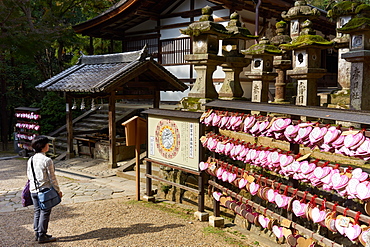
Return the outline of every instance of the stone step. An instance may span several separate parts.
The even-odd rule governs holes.
[[[100,124],[95,122],[91,122],[86,120],[87,121],[81,122],[76,124],[74,128],[74,131],[80,129],[84,128],[92,129],[96,131],[98,131],[104,128],[108,128],[107,123],[100,123]]]
[[[108,120],[108,113],[102,114],[104,113],[96,113],[91,115],[87,118],[86,119],[92,118],[99,119],[104,119]]]
[[[124,171],[117,170],[116,174],[118,177],[122,177],[131,180],[136,180],[136,171],[134,170],[127,171],[123,172]],[[140,178],[141,182],[145,182],[146,180],[145,173],[146,175],[146,166],[143,164],[141,164],[140,167]],[[160,167],[157,165],[152,164],[152,175],[159,176],[160,171]]]
[[[128,172],[127,172],[120,174],[117,173],[117,177],[121,177],[129,180],[136,181],[136,171],[130,171]],[[146,184],[146,178],[145,173],[140,173],[140,183],[142,183]],[[152,180],[152,185],[156,186],[159,185],[159,181],[156,180]]]
[[[83,122],[87,122],[96,124],[100,124],[107,125],[108,121],[108,118],[89,118],[87,119]]]

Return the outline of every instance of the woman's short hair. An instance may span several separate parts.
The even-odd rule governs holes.
[[[45,136],[41,135],[37,136],[36,136],[32,141],[31,145],[35,152],[37,153],[41,152],[44,147],[49,143],[49,139]]]

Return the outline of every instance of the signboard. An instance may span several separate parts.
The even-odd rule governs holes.
[[[146,120],[137,116],[135,116],[121,124],[126,127],[125,130],[126,142],[126,146],[137,145],[138,143],[138,145],[146,143]]]
[[[152,115],[148,115],[148,157],[157,160],[198,171],[199,157],[199,148],[200,128],[199,119],[164,116]]]

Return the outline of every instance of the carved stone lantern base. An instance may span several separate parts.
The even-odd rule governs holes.
[[[213,54],[189,54],[184,57],[189,63],[194,65],[194,68],[197,74],[196,81],[194,85],[190,91],[187,97],[198,98],[209,98],[214,99],[218,98],[218,94],[214,86],[212,77],[213,73],[216,69],[216,66],[224,62],[224,58]]]
[[[361,50],[357,51],[351,51],[342,55],[342,58],[346,59],[347,61],[351,62],[351,71],[350,76],[351,80],[350,89],[350,108],[356,110],[370,110],[370,97],[367,96],[370,94],[370,50]]]
[[[268,100],[269,85],[271,81],[272,83],[277,75],[277,73],[269,72],[263,72],[259,73],[253,72],[246,72],[245,74],[247,78],[252,80],[252,96],[251,101],[254,102],[268,102]]]
[[[295,68],[295,69],[287,71],[287,75],[297,80],[298,83],[297,88],[297,94],[296,105],[313,106],[318,106],[319,102],[317,94],[317,79],[322,77],[326,74],[326,69],[316,68]]]
[[[244,93],[240,83],[240,74],[245,66],[250,63],[250,59],[239,57],[226,57],[226,62],[221,65],[223,70],[225,74],[225,78],[222,86],[219,92],[219,98],[231,100],[233,99],[237,99],[242,97]]]

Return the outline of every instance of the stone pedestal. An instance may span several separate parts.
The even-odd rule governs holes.
[[[154,196],[150,196],[144,195],[143,198],[144,201],[151,202],[155,202],[155,197]]]
[[[286,89],[285,91],[286,85],[285,80],[286,74],[286,70],[280,69],[276,69],[276,71],[278,75],[275,82],[275,94],[274,103],[290,103],[285,101]]]
[[[209,225],[215,227],[220,227],[220,228],[224,227],[224,218],[220,217],[210,216],[209,219]]]
[[[279,104],[290,103],[286,101],[286,71],[291,68],[292,51],[288,51],[278,56],[275,56],[273,62],[273,67],[275,68],[278,75],[275,81],[275,94],[274,103],[281,103]],[[287,22],[281,21],[276,23],[276,35],[271,40],[271,44],[278,46],[282,44],[286,44],[291,42],[291,38],[286,32]]]
[[[194,217],[198,219],[198,220],[203,222],[204,221],[208,221],[209,219],[209,213],[197,211],[194,213]]]
[[[221,64],[224,60],[223,57],[212,54],[189,54],[184,57],[189,63],[193,64],[197,75],[195,84],[189,92],[188,97],[197,98],[209,98],[214,99],[218,98],[218,94],[214,86],[212,76],[215,70],[217,65]]]
[[[351,68],[351,63],[342,58],[342,55],[345,53],[349,52],[349,48],[341,48],[339,49],[338,50],[338,58],[339,56],[338,63],[338,83],[341,87],[344,92],[344,90],[348,91],[350,88],[350,82],[351,76],[350,78],[351,72],[350,74]]]
[[[350,76],[351,80],[350,89],[350,108],[356,110],[370,110],[370,97],[367,96],[370,94],[370,50],[359,50],[355,51],[351,51],[341,55],[345,60],[351,62],[351,71]]]
[[[218,94],[220,98],[226,99],[230,99],[239,98],[243,96],[243,90],[240,83],[240,74],[243,70],[244,67],[249,64],[250,60],[240,57],[226,57],[226,63],[222,64],[222,68],[225,73],[225,78],[222,86]]]
[[[247,78],[251,79],[252,81],[252,96],[251,101],[254,102],[268,102],[268,98],[269,86],[270,82],[273,82],[278,73],[270,72],[246,72],[245,74]]]
[[[275,82],[275,94],[274,103],[284,103],[288,104],[289,102],[286,101],[286,77],[287,73],[286,72],[291,66],[291,61],[289,60],[285,60],[283,56],[275,56],[273,64],[276,70],[277,76]]]
[[[325,75],[327,69],[315,68],[296,68],[293,70],[288,70],[287,73],[291,78],[297,79],[297,92],[296,105],[311,106],[318,106],[319,102],[317,94],[317,79]]]

